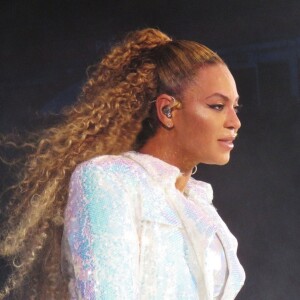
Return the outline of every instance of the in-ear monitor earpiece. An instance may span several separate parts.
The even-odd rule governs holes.
[[[163,114],[167,116],[167,118],[172,118],[171,107],[170,106],[166,106],[162,108],[162,110]]]

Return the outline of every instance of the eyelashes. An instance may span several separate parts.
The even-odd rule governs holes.
[[[225,105],[221,104],[211,104],[213,105],[208,105],[210,108],[218,111],[222,111],[223,110]]]
[[[237,114],[240,113],[241,109],[242,111],[243,105],[241,104],[236,106],[235,105],[234,109]]]
[[[225,105],[223,104],[212,104],[207,106],[217,111],[222,111],[225,107]],[[237,114],[241,111],[242,107],[242,105],[236,105],[235,107],[234,105],[234,109]]]

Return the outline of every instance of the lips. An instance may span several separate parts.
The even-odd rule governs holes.
[[[223,147],[230,150],[234,148],[234,146],[233,142],[235,139],[235,137],[225,137],[227,138],[218,139],[219,144]]]

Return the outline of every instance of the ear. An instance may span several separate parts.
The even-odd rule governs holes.
[[[174,104],[174,98],[166,94],[162,94],[158,96],[155,102],[156,106],[156,109],[158,118],[162,124],[163,125],[167,128],[172,128],[173,126],[172,113],[172,108]]]

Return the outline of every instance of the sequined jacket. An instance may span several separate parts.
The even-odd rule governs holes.
[[[71,177],[69,198],[65,213],[65,225],[62,246],[62,271],[68,276],[71,299],[118,299],[175,300],[179,299],[202,300],[220,299],[225,300],[234,299],[244,282],[245,274],[236,256],[237,242],[212,205],[212,190],[209,184],[191,178],[183,195],[175,187],[175,182],[180,173],[179,169],[148,155],[129,152],[119,156],[100,156],[78,166]],[[208,260],[210,245],[217,234],[225,253],[228,270],[227,279],[220,298],[214,298],[214,275]]]

